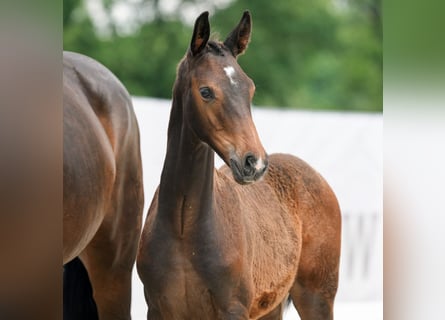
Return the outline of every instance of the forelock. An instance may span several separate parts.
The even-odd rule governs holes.
[[[216,55],[222,56],[226,55],[225,54],[223,47],[223,44],[217,41],[212,40],[207,43],[207,45],[208,51]]]

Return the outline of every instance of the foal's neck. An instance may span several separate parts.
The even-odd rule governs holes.
[[[185,236],[188,232],[192,232],[198,223],[203,220],[211,212],[213,204],[214,151],[206,144],[199,140],[197,136],[184,120],[183,107],[179,94],[173,98],[168,133],[167,151],[161,178],[159,194],[159,217],[170,226],[175,234],[181,237]]]

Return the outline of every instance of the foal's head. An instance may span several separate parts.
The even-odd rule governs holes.
[[[250,13],[246,11],[239,23],[224,42],[209,41],[210,27],[208,19],[208,12],[202,13],[196,20],[189,50],[178,68],[178,75],[174,92],[179,93],[183,103],[184,118],[189,127],[194,131],[198,138],[212,147],[231,169],[235,180],[241,184],[247,184],[255,181],[262,177],[268,166],[267,155],[260,141],[251,116],[251,102],[255,89],[254,83],[243,71],[237,62],[237,56],[244,52],[250,39],[251,27],[251,20]]]

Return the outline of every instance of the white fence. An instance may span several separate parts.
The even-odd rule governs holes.
[[[382,319],[383,272],[382,161],[382,114],[294,111],[259,108],[254,108],[253,117],[263,144],[268,153],[281,152],[290,153],[302,158],[322,174],[332,187],[338,198],[343,216],[341,265],[339,289],[336,300],[335,319]],[[170,110],[170,101],[147,98],[134,98],[133,101],[141,132],[141,146],[143,161],[145,198],[144,215],[150,203],[155,189],[158,185],[166,150],[167,128]],[[132,311],[135,320],[145,319],[146,308],[141,284],[135,273],[134,280]],[[286,319],[294,317],[296,311],[292,310],[286,314]],[[222,165],[222,160],[216,159],[216,166]]]

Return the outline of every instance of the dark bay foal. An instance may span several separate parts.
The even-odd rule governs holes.
[[[209,41],[210,29],[207,12],[203,12],[196,21],[190,47],[179,66],[173,92],[173,100],[168,131],[167,152],[159,186],[151,205],[141,239],[137,261],[138,272],[143,282],[150,320],[205,319],[282,319],[283,305],[290,295],[302,319],[332,319],[334,298],[337,290],[340,248],[340,235],[341,223],[339,207],[335,195],[322,177],[301,159],[285,154],[266,155],[251,117],[251,102],[255,89],[253,82],[238,65],[236,58],[245,51],[250,39],[251,19],[249,12],[245,12],[241,20],[224,42]],[[220,170],[214,170],[214,155],[215,151],[228,165]]]

